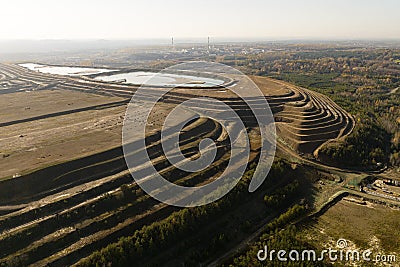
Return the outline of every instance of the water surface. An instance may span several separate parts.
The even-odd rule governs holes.
[[[95,78],[96,79],[109,82],[116,81],[123,81],[126,83],[142,85],[161,86],[167,86],[174,87],[179,86],[202,87],[206,87],[222,85],[224,81],[219,79],[189,75],[180,74],[160,73],[158,74],[154,72],[144,71],[135,71],[133,72],[123,73],[106,76],[107,75],[102,75]]]
[[[45,65],[33,63],[25,63],[23,64],[18,64],[21,66],[27,68],[31,70],[40,72],[44,73],[61,75],[74,76],[88,75],[95,74],[110,72],[116,70],[108,69],[91,68],[85,67],[77,67],[59,66],[55,66]]]

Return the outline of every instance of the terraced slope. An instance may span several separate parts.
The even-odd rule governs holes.
[[[7,265],[62,266],[72,264],[96,250],[152,222],[163,219],[177,209],[159,203],[142,192],[129,175],[120,146],[106,151],[41,169],[29,174],[0,182],[0,262]],[[317,153],[320,146],[332,139],[345,137],[354,128],[353,118],[328,98],[317,93],[282,82],[260,77],[253,77],[254,81],[259,85],[271,107],[275,117],[279,142],[296,152],[310,154]],[[188,186],[200,185],[211,181],[220,175],[230,158],[230,141],[219,123],[209,119],[201,118],[189,122],[180,134],[180,149],[186,157],[199,157],[198,144],[204,138],[210,138],[217,143],[217,156],[214,162],[202,172],[194,174],[185,172],[174,167],[166,159],[161,148],[159,131],[151,131],[146,139],[147,150],[154,165],[163,176],[175,183]],[[105,83],[85,78],[73,78],[33,72],[12,64],[0,64],[0,93],[11,93],[21,90],[71,90],[89,93],[122,97],[128,100],[138,90],[135,86]],[[161,105],[167,106],[180,103],[196,96],[208,95],[217,98],[232,107],[240,116],[251,134],[257,133],[255,120],[248,106],[240,99],[228,90],[215,89],[176,89],[162,99]],[[250,162],[257,160],[259,140],[255,138],[252,142]],[[140,99],[146,101],[158,88],[148,88],[138,92]],[[207,110],[219,110],[218,105],[212,104],[205,100],[198,105]],[[250,99],[256,108],[263,109],[258,99]],[[239,81],[229,86],[237,86],[245,88],[246,84]],[[33,117],[30,122],[41,122],[45,118]],[[27,122],[15,120],[9,123],[16,125]],[[134,151],[128,157],[135,157],[138,151]]]
[[[275,117],[279,132],[278,135],[282,137],[287,143],[291,147],[299,152],[303,153],[316,154],[320,146],[329,140],[337,138],[341,138],[349,134],[352,130],[354,126],[354,121],[351,115],[350,115],[327,97],[321,94],[303,88],[292,87],[296,101],[291,101],[285,104],[282,111],[277,113]]]
[[[280,81],[276,81],[266,78],[255,77],[254,79],[259,85],[265,94],[272,110],[275,114],[279,135],[292,149],[301,153],[307,153],[311,154],[326,141],[344,136],[351,132],[354,126],[354,121],[351,116],[327,97],[321,94],[302,88],[297,87]],[[53,75],[47,75],[40,73],[29,71],[24,68],[19,66],[2,64],[0,67],[4,75],[10,78],[15,83],[19,82],[22,83],[38,84],[37,89],[43,89],[54,88],[72,90],[77,90],[92,93],[117,96],[126,98],[130,98],[138,87],[126,85],[105,83],[90,79],[68,78],[61,76],[54,78]],[[210,89],[208,94],[213,97],[222,100],[228,104],[234,106],[235,110],[245,113],[247,108],[239,99],[226,93],[222,94],[216,89]],[[204,94],[196,94],[196,91],[190,90],[178,90],[162,100],[167,103],[179,103],[195,96],[204,96]],[[153,89],[147,89],[140,92],[144,101]]]
[[[2,232],[0,236],[3,262],[13,264],[18,260],[22,261],[23,265],[35,263],[46,263],[69,264],[83,256],[117,238],[122,235],[127,234],[149,222],[161,219],[172,212],[174,208],[162,205],[142,193],[132,180],[127,170],[120,150],[115,150],[49,168],[3,183],[1,189],[12,188],[16,183],[25,185],[10,196],[2,196],[1,202],[3,205],[12,203],[19,206],[17,210],[4,214],[0,218],[0,228]],[[184,130],[185,134],[180,136],[181,149],[186,157],[196,155],[199,141],[203,138],[211,138],[219,144],[216,161],[203,172],[198,174],[191,174],[183,172],[170,165],[163,155],[158,134],[148,137],[148,151],[156,168],[170,180],[175,183],[190,186],[202,184],[217,177],[223,167],[228,161],[227,145],[228,141],[220,126],[209,119],[199,119],[186,126]],[[127,184],[129,189],[123,189],[122,184]],[[133,152],[129,157],[134,157],[137,152]],[[39,183],[42,187],[33,187]],[[29,190],[29,186],[36,189]]]

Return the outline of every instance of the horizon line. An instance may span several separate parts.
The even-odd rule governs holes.
[[[199,41],[204,39],[206,43],[208,37],[211,40],[216,40],[222,42],[255,42],[253,41],[262,42],[291,41],[340,41],[344,42],[363,41],[400,41],[400,37],[395,37],[391,38],[387,37],[361,37],[357,38],[339,37],[220,37],[216,36],[194,37],[187,37],[172,36],[168,37],[154,37],[132,38],[94,38],[96,37],[90,38],[32,38],[0,38],[0,42],[9,41],[166,41],[170,42],[171,38],[174,38],[174,43],[177,44],[181,41],[182,42],[195,41]]]

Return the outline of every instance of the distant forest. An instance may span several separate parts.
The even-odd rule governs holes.
[[[219,57],[216,59],[222,63],[238,67],[246,73],[256,75],[267,76],[287,81],[295,84],[327,95],[356,118],[356,128],[347,140],[330,144],[321,150],[322,154],[338,165],[352,165],[348,167],[377,168],[383,165],[400,166],[400,49],[391,48],[339,47],[332,45],[287,45],[282,51],[278,51],[247,55],[240,54]]]

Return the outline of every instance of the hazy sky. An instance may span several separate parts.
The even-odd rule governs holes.
[[[203,37],[207,36],[229,38],[261,38],[265,39],[284,38],[347,38],[352,39],[375,38],[400,38],[400,0],[394,0],[302,0],[243,0],[117,0],[110,1],[96,0],[12,0],[0,2],[0,39],[99,39],[122,39],[165,38],[173,36],[177,38]]]

